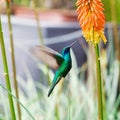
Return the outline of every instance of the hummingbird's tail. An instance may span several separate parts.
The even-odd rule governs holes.
[[[61,79],[60,75],[57,79],[58,80],[54,79],[50,88],[48,92],[48,98],[50,96],[54,88]]]
[[[56,85],[52,85],[49,90],[48,93],[48,98],[50,96],[55,86]]]

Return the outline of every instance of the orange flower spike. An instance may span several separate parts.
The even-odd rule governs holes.
[[[77,6],[77,11],[76,9],[78,16],[78,18],[82,31],[83,34],[86,39],[86,41],[91,42],[93,42],[95,44],[99,42],[101,38],[106,44],[107,41],[104,35],[104,31],[103,33],[105,21],[105,17],[103,13],[104,7],[103,9],[103,5],[101,1],[102,0],[77,0],[76,4]]]
[[[11,0],[6,0],[9,2],[11,2]]]
[[[7,2],[11,2],[11,0],[6,0],[6,1]],[[5,0],[2,0],[4,1],[5,1]]]

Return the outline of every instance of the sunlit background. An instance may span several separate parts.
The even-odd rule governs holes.
[[[76,8],[75,4],[76,0],[11,0],[11,17],[13,37],[15,56],[16,69],[17,79],[19,91],[19,99],[21,108],[21,112],[22,120],[33,120],[31,119],[40,120],[97,120],[97,101],[95,63],[95,54],[92,46],[87,44],[83,37],[82,32],[77,19],[77,15],[75,9]],[[104,95],[104,108],[106,120],[120,120],[120,6],[120,0],[102,0],[104,5],[104,11],[106,19],[105,30],[105,35],[108,41],[105,46],[101,41],[100,47],[102,75]],[[61,53],[62,49],[66,46],[70,44],[76,40],[79,40],[79,42],[73,46],[71,51],[72,61],[72,68],[69,74],[66,76],[65,80],[61,81],[59,85],[56,86],[52,94],[49,98],[47,97],[48,91],[50,87],[50,83],[54,76],[54,70],[47,68],[45,64],[44,64],[31,53],[31,48],[33,48],[37,45],[45,45]],[[8,25],[8,18],[6,12],[6,4],[5,0],[0,0],[0,16],[1,16],[3,32],[7,56],[7,61],[8,63],[13,95],[15,96],[15,89],[13,79],[11,57],[10,41]],[[0,86],[0,120],[10,120],[10,113],[7,96],[7,91]],[[0,52],[0,84],[5,85],[2,57]],[[17,119],[18,120],[17,107],[17,100],[18,99],[14,98],[14,102]]]

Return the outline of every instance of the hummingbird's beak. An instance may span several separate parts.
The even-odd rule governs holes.
[[[73,42],[70,46],[70,48],[76,43],[80,40],[77,40]]]

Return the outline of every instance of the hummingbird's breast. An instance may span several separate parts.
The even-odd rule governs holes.
[[[62,77],[65,77],[68,73],[72,67],[72,63],[71,60],[67,61],[69,60],[65,60],[62,64],[60,68],[59,67],[60,74],[61,72]]]

